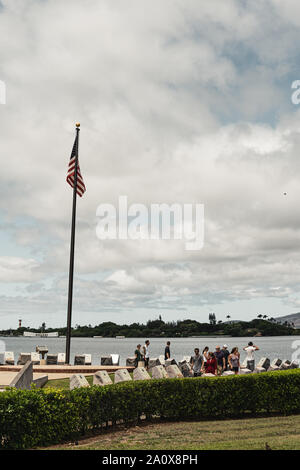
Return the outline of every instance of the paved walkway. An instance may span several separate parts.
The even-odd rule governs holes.
[[[3,387],[9,386],[9,385],[13,380],[17,374],[17,372],[0,372],[0,388]],[[40,373],[34,373],[33,375],[33,379],[35,379],[45,375],[46,374]]]
[[[100,366],[95,365],[87,366],[49,365],[33,365],[33,377],[34,379],[42,376],[46,374],[48,375],[48,380],[63,379],[70,378],[74,374],[83,374],[86,376],[94,375],[94,373],[100,370],[104,370],[109,373],[113,373],[117,370],[122,369],[126,369],[129,371],[133,371],[134,367],[120,366]],[[23,366],[10,366],[6,365],[4,366],[0,366],[0,388],[3,387],[8,386],[12,381],[16,375]]]

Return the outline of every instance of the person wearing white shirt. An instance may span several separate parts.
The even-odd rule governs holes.
[[[258,350],[259,350],[259,348],[251,342],[249,342],[247,347],[244,347],[243,350],[246,351],[247,355],[246,357],[247,363],[247,368],[251,370],[253,373],[255,366],[255,361],[254,352]]]

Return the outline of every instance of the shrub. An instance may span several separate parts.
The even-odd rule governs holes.
[[[250,413],[257,415],[264,413],[279,413],[284,414],[300,412],[300,370],[287,371],[239,376],[208,378],[165,379],[146,381],[127,382],[103,387],[96,386],[68,391],[45,389],[46,390],[35,389],[28,391],[10,389],[0,394],[0,448],[27,448],[58,443],[84,434],[91,429],[98,429],[108,422],[136,423],[143,414],[149,419],[155,416],[163,418],[181,420],[193,418],[201,419],[242,417]]]

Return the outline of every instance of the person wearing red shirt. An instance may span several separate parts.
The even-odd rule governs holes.
[[[214,354],[211,352],[209,352],[208,355],[208,359],[205,364],[205,373],[210,373],[216,375],[217,375],[217,361]]]

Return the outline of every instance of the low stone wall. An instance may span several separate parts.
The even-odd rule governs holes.
[[[48,375],[44,375],[35,379],[33,379],[33,385],[34,383],[37,388],[42,388],[48,381]]]

